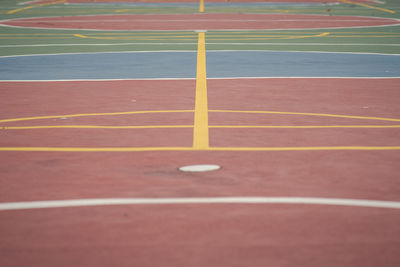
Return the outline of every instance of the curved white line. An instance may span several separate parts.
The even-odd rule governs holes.
[[[400,209],[400,202],[396,201],[384,201],[376,200],[354,199],[324,198],[297,197],[204,197],[200,198],[116,198],[94,199],[82,199],[62,200],[40,201],[0,203],[0,211],[9,210],[34,209],[51,208],[76,207],[100,206],[119,205],[175,205],[198,204],[292,204],[315,205],[324,205],[347,206],[360,207],[379,208]]]
[[[0,56],[0,58],[8,58],[31,57],[57,56],[80,55],[87,55],[110,54],[128,54],[161,53],[196,53],[196,50],[147,50],[145,51],[123,51],[89,52],[74,52],[60,53],[38,54],[9,55]],[[226,50],[211,50],[207,50],[207,53],[214,53],[237,52],[245,52],[268,53],[292,53],[315,54],[341,54],[364,55],[368,55],[389,56],[400,56],[400,54],[392,53],[393,54],[384,53],[362,52],[342,52],[320,51],[307,51],[283,50],[259,50],[255,49],[239,50],[232,49]]]

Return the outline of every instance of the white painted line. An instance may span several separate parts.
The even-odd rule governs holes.
[[[172,42],[166,43],[144,43],[140,42],[142,43],[110,43],[90,44],[43,44],[23,45],[0,45],[0,47],[5,47],[3,48],[12,47],[12,48],[19,47],[41,47],[62,46],[121,46],[142,45],[195,45],[198,43],[176,43]],[[167,50],[170,51],[176,51],[174,50]],[[161,50],[156,50],[159,51]],[[178,51],[180,50],[175,50]]]
[[[23,57],[53,56],[66,55],[81,55],[112,54],[122,54],[145,53],[195,53],[195,50],[150,50],[146,51],[116,51],[94,52],[74,52],[60,53],[38,54],[11,55],[1,56],[0,58]],[[375,53],[369,52],[341,52],[319,51],[314,51],[278,50],[257,50],[253,49],[239,50],[232,49],[226,50],[220,49],[222,50],[213,50],[209,49],[211,50],[207,50],[207,53],[214,53],[237,52],[246,52],[269,53],[300,53],[307,54],[305,53],[322,54],[344,54],[367,55],[371,55],[394,56],[400,56],[400,54]]]
[[[32,209],[51,208],[74,207],[102,206],[115,205],[167,205],[204,204],[292,204],[315,205],[324,205],[347,206],[359,207],[380,208],[400,209],[400,202],[396,201],[363,200],[359,199],[318,198],[301,197],[206,197],[202,198],[116,198],[94,199],[81,199],[65,200],[43,201],[21,202],[0,203],[0,210],[11,210]]]
[[[350,52],[320,51],[316,51],[286,50],[256,50],[252,49],[240,50],[229,49],[225,50],[213,50],[209,49],[211,50],[207,50],[207,52],[211,52],[215,53],[215,52],[219,53],[230,52],[239,52],[237,53],[246,52],[267,53],[297,53],[308,54],[306,53],[315,54],[345,54],[364,55],[371,55],[392,56],[400,56],[400,54],[377,53],[369,52]]]
[[[174,80],[196,80],[195,76],[192,78],[136,78],[106,79],[67,79],[47,80],[0,80],[0,82],[91,82],[110,81],[150,81],[157,80],[155,81]]]
[[[387,44],[359,43],[270,43],[272,42],[266,43],[259,43],[261,42],[253,43],[238,43],[235,42],[231,43],[208,43],[206,44],[213,45],[263,45],[277,45],[282,46],[280,45],[293,46],[400,46],[400,44]],[[308,51],[302,51],[305,52],[310,52]],[[346,52],[342,52],[340,53],[344,53]],[[335,52],[338,53],[340,52]]]
[[[155,43],[141,42],[137,42],[133,43],[110,43],[88,44],[78,44],[74,43],[70,44],[43,44],[21,45],[0,45],[1,48],[5,48],[12,47],[10,48],[21,47],[52,47],[52,46],[56,47],[60,46],[62,47],[67,46],[120,46],[143,45],[195,45],[198,43],[181,43],[167,42],[159,43],[153,42]],[[396,46],[400,46],[400,44],[383,44],[361,43],[272,43],[270,42],[266,43],[262,42],[252,43],[239,43],[235,42],[231,43],[216,43],[208,42],[207,45],[276,45],[283,46],[281,45],[288,46]],[[173,50],[167,50],[170,51],[175,51]],[[307,52],[306,50],[302,52]]]
[[[123,79],[71,79],[49,80],[0,80],[0,83],[5,82],[22,82],[20,83],[27,82],[88,82],[111,81],[150,81],[155,80],[159,81],[166,80],[194,80],[197,78],[125,78]],[[250,79],[400,79],[400,77],[298,77],[294,76],[292,77],[227,77],[207,78],[207,80],[221,80]]]
[[[146,53],[196,53],[196,51],[194,50],[157,50],[153,51],[116,51],[96,52],[83,52],[59,53],[39,54],[34,54],[14,55],[0,56],[0,58],[21,57],[28,57],[45,56],[49,56],[70,55],[87,55],[92,54],[90,55],[101,54],[115,54]]]
[[[250,22],[332,22],[331,20],[323,19],[133,19],[94,19],[90,20],[80,19],[56,19],[58,20],[50,19],[48,20],[44,19],[40,20],[33,18],[19,18],[15,19],[10,19],[6,21],[13,22],[19,22],[35,24],[42,23],[52,23],[63,22],[61,23],[70,22],[85,22],[89,23],[94,22],[104,23],[111,22],[130,22],[134,23],[139,22],[163,22],[161,23],[176,22],[188,23],[195,22],[241,22],[245,23]],[[377,19],[373,19],[369,20],[365,19],[335,19],[334,22],[364,22],[368,23],[377,21]],[[388,20],[393,20],[390,18],[385,18]]]
[[[400,77],[311,77],[313,76],[308,77],[300,76],[302,77],[295,76],[287,77],[284,76],[280,77],[223,77],[211,78],[207,78],[207,80],[211,80],[228,79],[399,79]]]

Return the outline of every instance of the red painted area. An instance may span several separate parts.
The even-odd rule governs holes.
[[[398,180],[400,153],[396,151],[332,151],[242,152],[217,152],[193,151],[191,152],[123,152],[102,153],[88,152],[1,152],[0,167],[2,171],[0,194],[0,202],[95,198],[182,197],[247,196],[277,196],[346,198],[400,201]],[[185,173],[178,171],[179,167],[193,164],[217,164],[223,167],[219,171],[203,173]]]
[[[318,151],[274,152],[192,152],[67,153],[33,152],[0,152],[1,188],[0,194],[2,202],[13,201],[81,198],[121,197],[268,196],[305,196],[399,200],[396,173],[400,172],[399,166],[400,154],[396,151]],[[209,109],[230,110],[248,110],[315,113],[375,117],[400,118],[398,79],[273,79],[208,79],[208,95]],[[2,89],[6,97],[0,99],[3,110],[2,119],[38,116],[147,110],[190,110],[194,108],[194,80],[168,81],[24,82],[2,82]],[[193,131],[189,129],[150,129],[142,130],[94,129],[0,130],[1,146],[87,146],[91,147],[136,146],[191,146]],[[399,129],[220,129],[210,128],[210,145],[231,147],[246,146],[298,146],[367,145],[398,146]],[[209,112],[209,125],[390,125],[398,122],[308,116],[300,115],[220,113]],[[4,126],[52,125],[193,125],[193,113],[172,113],[85,117],[14,122],[0,124]],[[202,163],[219,164],[224,168],[220,171],[201,174],[180,173],[177,168],[181,166]]]
[[[52,17],[30,18],[8,20],[2,22],[3,25],[23,27],[44,28],[81,29],[104,30],[194,30],[198,29],[217,30],[229,30],[236,29],[240,30],[251,29],[257,30],[268,29],[299,29],[357,27],[392,25],[400,24],[398,20],[387,18],[357,17],[351,16],[298,15],[296,14],[165,14],[149,15],[139,14],[137,15],[110,15],[88,16]]]
[[[90,207],[11,211],[0,211],[1,253],[0,266],[17,266],[199,266],[345,266],[398,266],[400,262],[398,241],[400,213],[393,209],[361,208],[336,206],[286,205],[155,205],[129,206]],[[0,152],[0,202],[95,198],[255,196],[286,196],[367,199],[400,201],[398,181],[400,155],[399,151],[326,151],[236,152],[191,151],[187,152]],[[400,118],[400,110],[397,103],[399,79],[233,79],[217,80],[209,79],[208,84],[209,109],[291,111]],[[33,116],[142,110],[194,109],[194,80],[165,81],[22,82],[2,82],[1,119]],[[0,130],[0,140],[11,145],[47,145],[60,144],[116,146],[190,145],[192,131],[188,129],[153,130],[146,130],[84,130],[32,130],[19,132]],[[300,145],[301,138],[309,137],[309,145],[325,144],[326,138],[312,130],[307,133],[295,130],[297,135],[273,135],[271,130],[262,130],[256,137],[253,130],[225,130],[222,134],[211,128],[211,142],[215,145],[270,145],[263,142],[267,139],[286,145]],[[4,123],[0,125],[23,125],[47,123],[124,125],[129,124],[180,124],[193,123],[193,113],[167,115],[162,114],[86,117],[65,120]],[[227,114],[210,112],[210,125],[245,124],[297,124],[366,123],[354,120],[300,116]],[[348,135],[360,135],[358,131],[335,131],[325,135],[341,142],[373,142],[377,140],[392,141],[386,133],[372,134],[369,130],[362,133],[362,138],[349,139]],[[222,170],[205,173],[184,173],[177,170],[180,166],[205,163],[222,165]],[[393,122],[375,122],[386,125]]]
[[[208,84],[209,92],[209,108],[217,110],[245,110],[308,113],[320,113],[325,114],[369,117],[400,118],[400,109],[396,101],[400,96],[398,89],[398,79],[240,79],[225,80],[209,80]],[[212,128],[210,132],[211,146],[234,147],[277,147],[308,146],[397,146],[399,142],[400,128],[382,129],[365,128],[357,129],[247,129],[218,129]],[[209,119],[209,125],[305,126],[352,125],[388,125],[399,124],[398,122],[377,120],[369,120],[288,114],[212,113]]]
[[[136,111],[157,110],[190,110],[194,108],[195,80],[127,80],[125,81],[94,81],[46,82],[0,82],[4,95],[0,100],[2,108],[1,119],[55,115],[61,115],[89,113],[102,113]],[[126,122],[132,123],[133,115],[125,115],[113,117],[113,125],[124,125],[124,119],[131,120]],[[168,119],[164,115],[163,120],[167,119],[169,123],[187,123],[186,117],[174,122],[174,117]],[[145,121],[152,122],[144,115],[134,115],[141,123]],[[104,116],[103,118],[107,123],[111,123],[110,117]],[[90,120],[96,120],[98,117],[90,117]],[[84,120],[83,116],[74,120]],[[159,113],[153,116],[161,116]],[[35,122],[30,120],[29,124]]]
[[[371,209],[365,208],[271,205],[263,206],[240,205],[236,206],[225,205],[213,206],[186,205],[180,206],[102,207],[1,212],[0,217],[0,228],[8,230],[3,232],[0,247],[3,254],[0,260],[3,266],[65,266],[78,265],[83,267],[100,266],[187,266],[192,267],[215,266],[252,266],[256,267],[273,266],[339,266],[346,267],[363,266],[367,267],[384,266],[396,267],[400,264],[398,240],[400,213],[396,210]]]
[[[68,117],[68,115],[79,114],[106,113],[156,110],[192,110],[194,105],[194,91],[186,89],[195,87],[193,80],[169,81],[142,81],[85,82],[34,82],[2,83],[2,88],[5,96],[0,101],[3,108],[1,119],[65,115],[65,118],[55,118],[2,123],[1,126],[27,126],[80,125],[103,126],[136,126],[167,125],[193,125],[193,113],[164,113],[92,116]],[[34,146],[91,147],[174,146],[192,146],[192,128],[185,129],[46,129],[1,131],[0,146]]]
[[[254,79],[208,79],[209,110],[259,110],[321,113],[373,117],[400,118],[400,107],[396,101],[400,96],[398,88],[399,78],[384,79],[342,78],[276,78]],[[284,123],[294,123],[298,120],[302,121],[303,125],[314,120],[319,123],[324,123],[320,120],[328,121],[328,123],[358,123],[363,122],[349,119],[319,118],[315,117],[278,115],[280,120],[285,118]],[[210,124],[231,124],[231,121],[221,120],[217,118],[218,113],[210,113],[211,119]],[[242,120],[241,123],[248,124],[257,124],[256,120],[252,122]],[[270,115],[267,115],[275,125],[279,122]],[[378,121],[364,121],[365,123],[381,123]],[[391,124],[396,122],[385,122]]]
[[[213,129],[209,132],[212,139],[211,146],[224,147],[289,147],[328,146],[399,146],[400,129]]]

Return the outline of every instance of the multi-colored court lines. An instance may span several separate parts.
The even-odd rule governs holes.
[[[168,146],[162,147],[34,147],[1,147],[0,151],[49,151],[100,152],[145,151],[304,151],[327,150],[399,150],[400,146],[309,146],[287,147],[226,147],[210,146],[209,129],[215,128],[270,129],[315,129],[350,128],[357,129],[380,128],[393,129],[400,128],[400,124],[381,124],[367,125],[363,124],[325,125],[209,125],[208,115],[212,113],[241,113],[257,115],[277,115],[321,117],[360,120],[372,120],[376,122],[400,122],[400,119],[392,118],[342,115],[315,113],[250,110],[213,110],[208,108],[207,79],[206,65],[205,32],[198,32],[197,69],[195,95],[195,110],[158,110],[103,113],[78,114],[17,118],[0,120],[1,124],[27,121],[31,121],[49,119],[105,116],[128,115],[150,114],[163,113],[194,113],[194,125],[144,125],[128,126],[76,125],[48,125],[18,126],[14,125],[10,126],[4,125],[0,128],[0,131],[50,129],[106,129],[110,130],[133,129],[188,128],[193,128],[193,147],[173,147]]]
[[[324,31],[246,31],[217,31],[208,31],[206,38],[208,50],[271,50],[282,51],[289,50],[294,51],[365,52],[400,54],[400,34],[394,31],[380,31],[375,29],[363,30],[329,30]],[[34,54],[68,53],[75,52],[139,51],[144,50],[150,51],[165,50],[194,50],[197,44],[197,37],[194,31],[172,32],[101,32],[69,33],[44,33],[36,30],[31,33],[8,33],[0,34],[0,40],[2,41],[0,55],[16,55],[29,53]]]

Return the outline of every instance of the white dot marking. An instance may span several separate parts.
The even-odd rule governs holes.
[[[192,165],[180,167],[179,170],[185,172],[202,172],[219,170],[222,167],[218,165],[206,164],[202,164],[200,165]]]

